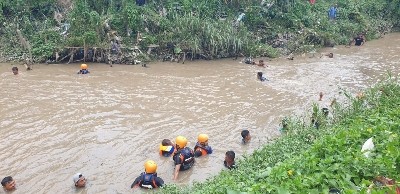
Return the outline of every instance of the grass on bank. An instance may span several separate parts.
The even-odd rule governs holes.
[[[400,180],[400,136],[400,86],[398,78],[390,78],[385,81],[368,90],[362,98],[354,98],[349,95],[350,105],[336,105],[332,111],[335,122],[330,124],[320,119],[321,125],[319,129],[310,126],[309,122],[291,120],[287,134],[238,161],[238,169],[230,171],[224,170],[217,176],[213,177],[202,183],[195,183],[191,186],[181,188],[175,185],[168,185],[158,192],[165,193],[228,193],[232,194],[239,193],[328,193],[330,189],[335,188],[344,193],[366,193],[374,178],[378,176],[384,176],[394,179]],[[372,136],[375,148],[368,158],[363,155],[361,148],[364,142]],[[393,193],[390,187],[374,187],[371,193]],[[322,112],[317,116],[322,119]]]

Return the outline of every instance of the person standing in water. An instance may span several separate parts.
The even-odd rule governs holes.
[[[350,45],[354,43],[355,46],[361,46],[365,44],[363,43],[367,42],[365,40],[365,36],[364,38],[363,34],[359,34],[358,36],[354,38],[352,42],[350,42]]]
[[[235,161],[235,152],[233,151],[227,151],[225,155],[224,166],[229,169],[229,170],[234,169],[236,168]]]
[[[194,152],[191,148],[187,147],[187,142],[188,142],[186,138],[182,136],[178,136],[175,141],[176,147],[175,145],[176,151],[173,156],[174,165],[175,165],[174,175],[173,180],[177,180],[179,173],[179,171],[184,171],[189,169],[193,166],[195,161]]]
[[[12,71],[14,75],[18,75],[19,71],[18,73],[18,67],[14,66],[13,68],[12,66]]]
[[[73,177],[73,181],[76,188],[82,188],[86,186],[86,182],[87,182],[86,178],[84,177],[82,173],[76,173]]]
[[[137,177],[133,183],[132,182],[131,188],[142,187],[140,188],[150,189],[162,187],[164,185],[164,181],[159,177],[157,175],[157,164],[152,160],[147,160],[144,165],[145,169],[145,172],[141,173],[139,177]]]
[[[4,178],[3,179],[1,182],[1,184],[6,191],[12,191],[16,189],[16,185],[15,180],[10,176],[8,176]]]
[[[88,67],[87,64],[81,64],[80,68],[81,68],[79,72],[77,73],[80,74],[87,74],[91,72],[88,71]]]
[[[212,152],[212,150],[211,146],[208,145],[208,135],[206,134],[200,134],[198,137],[198,141],[195,146],[194,149],[196,158],[197,157],[203,156],[209,154],[213,153]]]
[[[242,140],[242,144],[246,144],[250,142],[251,138],[251,136],[249,130],[244,130],[241,132]]]

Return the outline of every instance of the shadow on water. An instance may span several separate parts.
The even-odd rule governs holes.
[[[216,174],[223,168],[224,153],[228,150],[234,150],[239,157],[256,149],[279,135],[278,129],[280,120],[285,116],[307,112],[311,103],[317,101],[319,92],[323,92],[325,103],[337,97],[340,101],[339,88],[343,88],[354,94],[386,76],[386,71],[399,75],[399,50],[400,34],[392,34],[380,40],[367,42],[365,46],[348,48],[342,47],[329,48],[322,51],[326,53],[333,52],[334,58],[321,57],[308,54],[296,57],[293,61],[282,59],[267,61],[269,67],[264,68],[243,64],[237,60],[227,59],[215,61],[189,61],[184,64],[164,62],[148,64],[149,69],[140,66],[93,64],[89,64],[90,75],[76,75],[80,64],[62,65],[35,65],[33,71],[23,71],[17,76],[12,75],[9,63],[0,65],[1,84],[0,113],[1,155],[0,171],[2,176],[12,175],[17,181],[17,193],[74,193],[72,175],[78,171],[84,173],[89,181],[85,193],[130,193],[130,185],[143,169],[143,164],[146,159],[154,159],[158,164],[158,174],[168,183],[172,183],[173,165],[171,158],[163,158],[158,155],[158,146],[163,138],[173,139],[178,135],[184,135],[190,140],[189,146],[193,148],[199,133],[207,133],[210,137],[210,145],[215,149],[213,154],[197,160],[193,169],[180,174],[178,183],[183,185],[196,181],[203,181],[207,178]],[[249,129],[253,137],[252,143],[245,146],[240,144],[240,133],[242,129]],[[257,71],[262,71],[270,81],[259,82],[256,78]]]

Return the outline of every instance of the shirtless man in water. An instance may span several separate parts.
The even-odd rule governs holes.
[[[268,67],[264,62],[263,60],[259,60],[259,63],[254,62],[252,63],[258,66],[263,67],[265,67],[263,68]]]

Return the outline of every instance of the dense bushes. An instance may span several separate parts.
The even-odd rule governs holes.
[[[212,57],[225,57],[239,54],[257,56],[277,56],[278,50],[283,53],[303,52],[309,50],[302,45],[329,46],[336,44],[346,44],[352,36],[362,32],[366,34],[368,39],[380,37],[383,32],[390,30],[392,25],[397,25],[400,17],[399,0],[338,0],[338,17],[336,21],[328,21],[327,12],[332,2],[318,1],[313,5],[304,0],[276,1],[270,0],[261,5],[259,1],[228,1],[214,0],[204,1],[188,0],[166,1],[159,0],[147,1],[146,6],[139,6],[130,0],[100,0],[75,0],[65,1],[49,0],[31,1],[27,2],[20,0],[0,0],[0,7],[2,12],[0,16],[0,34],[4,35],[0,41],[5,42],[2,50],[13,50],[16,42],[8,43],[18,27],[32,44],[46,49],[36,49],[34,54],[37,58],[48,57],[52,49],[59,50],[66,46],[83,46],[84,44],[103,47],[109,43],[107,32],[114,30],[123,37],[122,42],[130,46],[136,39],[135,35],[140,31],[150,39],[142,41],[141,46],[145,47],[150,44],[159,44],[161,49],[167,50],[167,43],[174,43],[182,49]],[[51,29],[62,33],[62,23],[70,24],[68,37],[60,39],[55,46],[51,42],[39,41],[37,37]],[[247,15],[237,28],[232,25],[242,11]],[[51,45],[38,46],[43,43]],[[55,19],[57,14],[62,17]]]

